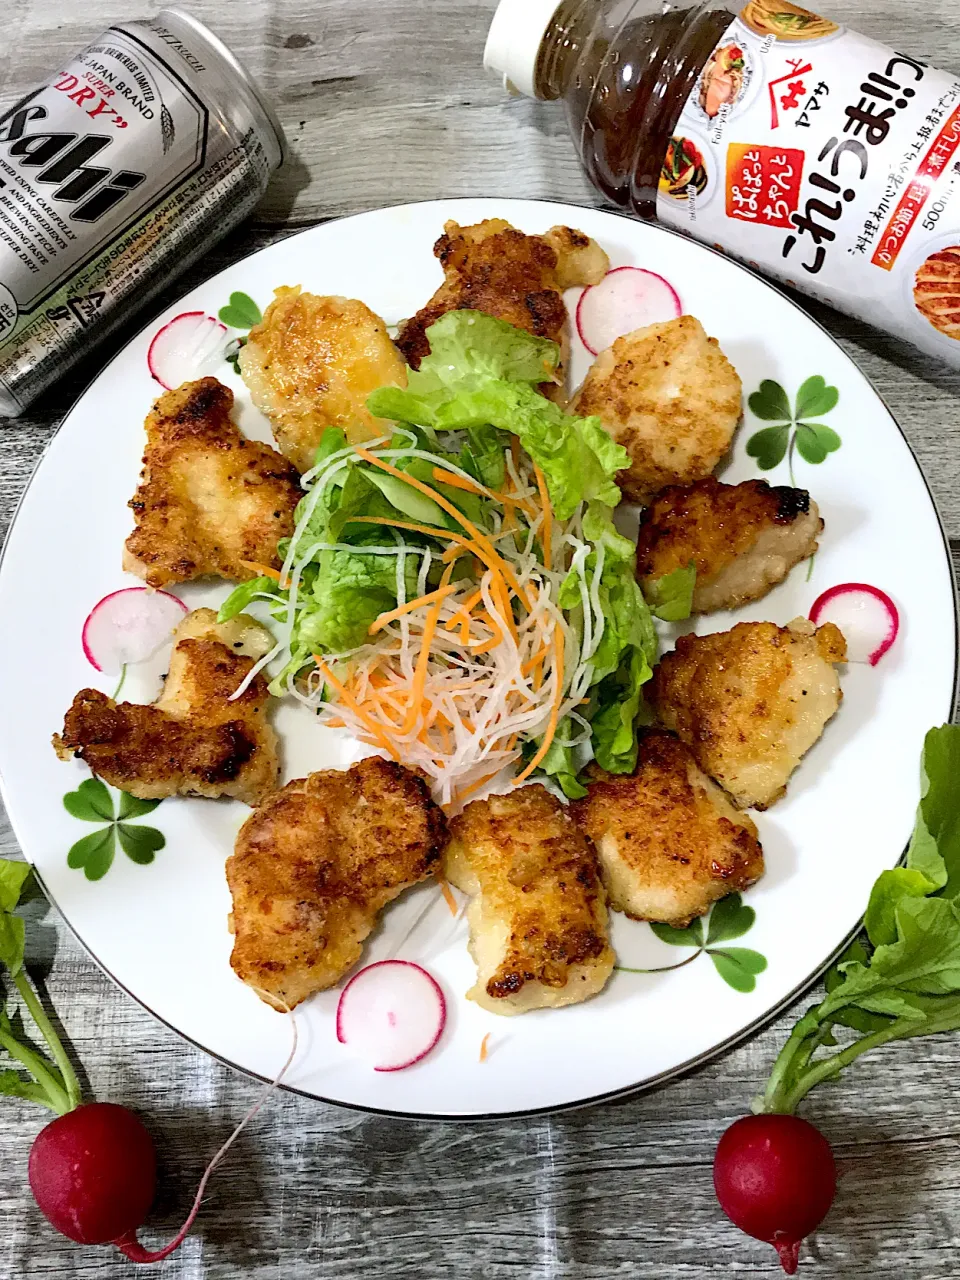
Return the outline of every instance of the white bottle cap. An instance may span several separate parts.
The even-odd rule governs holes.
[[[540,45],[554,15],[560,6],[561,0],[500,0],[489,31],[484,54],[484,67],[503,74],[505,86],[530,97],[536,97],[534,78]]]

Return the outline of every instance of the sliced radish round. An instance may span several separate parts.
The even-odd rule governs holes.
[[[446,1003],[441,989],[433,977],[419,965],[407,961],[387,960],[372,964],[359,971],[344,988],[337,1007],[336,1026],[338,1040],[359,1052],[372,1063],[375,1071],[386,1072],[404,1069],[422,1060],[439,1042],[446,1020]]]
[[[161,328],[154,337],[148,350],[147,360],[150,373],[165,389],[172,390],[208,371],[223,359],[227,327],[216,318],[201,311],[181,313]]]
[[[187,611],[187,606],[177,597],[164,591],[139,587],[122,589],[107,595],[96,604],[85,621],[82,633],[82,646],[88,661],[99,671],[110,674],[118,673],[124,665],[144,662],[168,639]]]
[[[595,356],[610,346],[619,337],[650,324],[674,319],[682,315],[682,305],[678,294],[664,277],[645,269],[626,266],[612,269],[599,284],[585,289],[579,300],[576,312],[576,326],[581,340],[588,351]]]
[[[831,621],[842,631],[847,644],[847,661],[876,665],[896,640],[899,628],[899,613],[892,599],[876,586],[860,583],[846,583],[829,588],[815,601],[808,617],[816,625]]]

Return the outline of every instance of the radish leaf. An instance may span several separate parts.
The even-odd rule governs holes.
[[[7,859],[0,859],[0,911],[9,912],[15,908],[23,895],[25,883],[30,876],[32,868],[29,863]]]

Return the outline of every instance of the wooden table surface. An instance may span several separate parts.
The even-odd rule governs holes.
[[[464,1126],[394,1121],[276,1095],[215,1178],[193,1235],[157,1272],[168,1280],[305,1279],[607,1280],[615,1276],[686,1280],[722,1273],[776,1276],[773,1251],[742,1236],[723,1219],[713,1198],[710,1169],[717,1136],[750,1103],[796,1013],[680,1082],[619,1103],[551,1117]],[[294,156],[267,193],[253,221],[229,238],[163,300],[296,227],[377,206],[442,196],[499,195],[599,203],[581,176],[558,109],[506,97],[479,65],[493,0],[191,0],[190,9],[219,32],[257,75],[287,128]],[[904,1280],[960,1275],[960,1037],[897,1044],[861,1061],[847,1079],[813,1094],[805,1111],[832,1139],[843,1171],[838,1200],[826,1226],[803,1251],[804,1276]],[[31,953],[96,1097],[126,1101],[147,1117],[163,1158],[161,1188],[148,1239],[159,1243],[178,1226],[203,1165],[255,1097],[257,1086],[182,1042],[106,979],[62,926],[51,916],[32,933]],[[940,505],[956,558],[960,553],[960,375],[857,323],[817,308],[815,313],[868,374],[905,429]],[[44,1120],[39,1110],[6,1098],[0,1105],[0,1280],[113,1277],[130,1271],[112,1250],[76,1247],[54,1234],[34,1206],[25,1183],[28,1146]],[[138,0],[9,0],[0,45],[0,111],[112,22],[141,15]],[[831,0],[830,17],[945,69],[960,71],[960,15],[955,0]],[[75,396],[112,353],[105,349],[0,434],[0,530],[5,530],[33,466]],[[0,853],[16,853],[16,842],[0,816]]]

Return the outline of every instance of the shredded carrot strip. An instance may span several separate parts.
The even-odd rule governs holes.
[[[360,446],[355,446],[355,453],[368,462],[414,488],[437,503],[446,513],[454,518],[467,533],[491,569],[502,574],[516,594],[524,603],[528,603],[527,598],[511,567],[501,558],[487,536],[441,494],[411,475],[400,470]]]
[[[436,878],[442,895],[452,915],[457,916],[459,909],[458,904],[447,882],[439,873]]]
[[[280,584],[283,589],[287,589],[291,583],[283,580],[280,572],[270,567],[257,562],[253,562],[242,560],[240,562],[244,567],[253,571],[259,576],[264,576],[270,578]]]
[[[374,634],[391,622],[408,613],[426,604],[436,601],[441,602],[458,589],[455,585],[446,585],[424,595],[403,605],[379,615],[369,629],[369,634]]]
[[[343,700],[368,729],[380,745],[399,763],[400,759],[399,753],[374,720],[366,713],[353,696],[333,674],[319,655],[313,654],[313,658],[325,681],[331,684]]]
[[[488,1055],[488,1047],[491,1037],[491,1033],[487,1032],[483,1037],[480,1048],[479,1057],[479,1061],[481,1064],[486,1062]]]
[[[477,495],[486,497],[505,505],[517,505],[520,501],[516,497],[499,491],[493,490],[476,481],[470,480],[435,466],[432,473],[435,480],[448,485]]]
[[[489,491],[474,481],[469,481],[463,477],[435,466],[432,470],[433,478],[437,481],[462,490],[479,495],[488,495]]]
[[[460,644],[465,647],[469,645],[472,621],[470,614],[464,611],[460,628]]]
[[[410,691],[407,711],[401,732],[408,733],[413,729],[418,714],[423,702],[431,648],[440,616],[443,600],[433,605],[425,621],[413,682]],[[447,566],[441,579],[441,588],[446,587],[452,574],[453,564]]]
[[[521,664],[521,672],[525,675],[541,666],[550,651],[550,646],[544,646],[528,660]]]
[[[533,466],[541,502],[543,517],[543,522],[541,530],[541,542],[544,564],[548,572],[552,567],[552,530],[553,516],[546,481],[540,466],[534,462]]]
[[[537,768],[549,750],[555,736],[558,723],[560,706],[563,698],[564,664],[564,638],[562,630],[558,627],[555,632],[554,644],[556,652],[554,667],[556,678],[556,687],[547,728],[542,742],[536,753],[524,769],[514,780],[514,786],[520,785]]]

